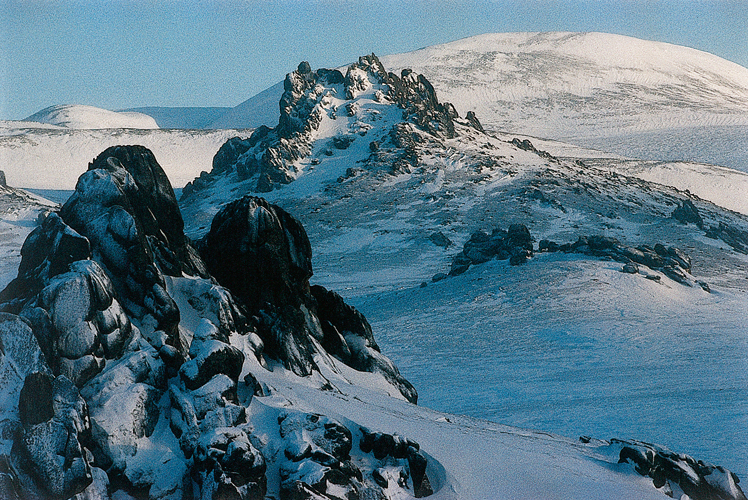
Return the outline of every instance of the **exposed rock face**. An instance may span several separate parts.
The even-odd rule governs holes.
[[[288,74],[284,82],[284,92],[279,103],[280,111],[279,124],[274,128],[260,127],[247,139],[233,138],[223,145],[214,158],[212,171],[201,176],[184,188],[183,196],[188,197],[213,183],[219,177],[233,174],[238,181],[250,180],[249,190],[259,192],[267,192],[294,180],[300,172],[294,162],[309,155],[317,131],[333,95],[350,100],[344,107],[348,116],[354,116],[358,110],[353,99],[365,92],[370,92],[375,85],[381,88],[376,94],[377,100],[394,104],[403,110],[402,115],[403,122],[393,129],[394,139],[399,143],[407,142],[408,129],[401,126],[407,123],[434,137],[452,138],[456,134],[454,120],[459,116],[452,104],[439,102],[433,87],[425,77],[406,70],[399,75],[387,72],[377,57],[373,54],[361,58],[347,69],[344,76],[339,70],[320,69],[313,71],[307,62],[302,62],[294,72]],[[330,147],[341,150],[348,148],[358,135],[364,136],[372,125],[362,123],[357,133],[333,138]],[[479,131],[483,128],[473,112],[465,122]],[[378,143],[371,142],[372,152],[376,151]],[[401,165],[394,170],[402,170],[407,165]],[[330,111],[334,115],[343,109]]]
[[[745,500],[745,496],[738,485],[739,479],[732,473],[720,467],[698,461],[687,455],[678,454],[659,446],[637,441],[610,440],[612,445],[620,446],[620,456],[619,463],[632,463],[639,474],[652,478],[655,488],[662,488],[670,496],[677,498],[684,494],[693,499],[718,500],[725,499]]]
[[[417,398],[416,390],[403,378],[389,360],[382,356],[364,317],[353,308],[345,304],[339,296],[318,286],[310,288],[309,279],[312,275],[311,248],[307,235],[300,223],[281,208],[258,198],[246,196],[227,205],[215,216],[210,231],[201,244],[201,251],[210,272],[221,284],[231,290],[235,295],[259,321],[259,333],[263,340],[266,354],[281,361],[289,369],[304,377],[318,370],[313,355],[325,350],[356,370],[382,373],[408,400],[415,402]]]
[[[114,487],[130,496],[163,500],[190,498],[260,500],[268,495],[266,449],[286,449],[286,461],[271,464],[283,480],[272,494],[285,499],[327,494],[327,483],[350,492],[349,498],[384,498],[383,488],[365,480],[362,471],[351,462],[351,430],[324,416],[286,412],[278,420],[280,438],[257,438],[249,406],[255,394],[266,395],[272,390],[258,383],[251,370],[264,370],[271,358],[299,375],[320,374],[318,363],[336,360],[356,370],[380,373],[405,397],[415,403],[417,393],[379,349],[364,317],[334,293],[311,285],[311,247],[302,225],[289,214],[259,198],[243,198],[221,210],[202,246],[207,265],[183,233],[183,224],[170,184],[151,152],[143,147],[112,147],[94,160],[59,213],[49,214],[25,241],[18,276],[1,294],[0,333],[0,382],[5,395],[17,399],[15,407],[0,409],[0,444],[13,453],[0,455],[0,497],[12,499],[109,499]]]

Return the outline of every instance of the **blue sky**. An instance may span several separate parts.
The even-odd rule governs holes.
[[[319,0],[214,0],[210,1],[60,0],[0,0],[0,119],[21,119],[51,104],[86,104],[111,109],[145,106],[234,106],[280,80],[302,60],[308,60],[313,67],[333,67],[347,63],[366,53],[386,54],[408,51],[482,33],[525,31],[601,31],[684,45],[712,53],[748,67],[748,1],[569,0],[565,1],[521,0]]]

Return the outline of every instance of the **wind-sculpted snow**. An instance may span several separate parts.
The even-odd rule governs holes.
[[[335,294],[319,287],[310,291],[311,249],[302,226],[289,214],[261,199],[245,198],[217,214],[214,232],[201,245],[207,266],[182,231],[183,223],[170,183],[150,151],[140,146],[117,146],[102,152],[80,178],[75,192],[58,212],[48,214],[24,244],[18,276],[2,293],[2,316],[0,323],[0,371],[3,407],[0,496],[10,500],[88,498],[214,499],[313,498],[402,498],[427,495],[426,457],[415,447],[404,461],[387,464],[398,480],[393,484],[372,478],[366,450],[352,452],[354,426],[321,415],[258,401],[276,393],[264,374],[276,373],[326,391],[340,392],[335,385],[349,380],[415,402],[416,391],[380,352],[364,317]],[[285,460],[276,454],[285,448]]]
[[[724,209],[731,196],[710,196],[718,205],[700,197],[705,191],[684,191],[647,179],[629,160],[517,135],[486,133],[472,121],[453,118],[454,134],[422,126],[390,100],[378,101],[374,84],[365,95],[365,80],[351,78],[357,90],[344,97],[339,90],[317,123],[309,156],[295,160],[290,168],[298,173],[292,182],[265,194],[273,203],[300,217],[315,249],[316,282],[337,290],[376,320],[374,327],[400,364],[428,390],[428,404],[443,410],[569,434],[630,435],[660,443],[743,470],[748,447],[740,432],[745,399],[730,388],[741,387],[748,376],[738,346],[744,345],[746,263],[741,251],[748,222],[744,214]],[[229,167],[200,186],[200,195],[180,200],[189,220],[187,234],[204,237],[216,206],[256,187],[229,174]],[[223,159],[242,156],[238,140],[226,144]],[[689,165],[694,171],[707,172],[703,166]],[[358,132],[367,124],[364,142]]]

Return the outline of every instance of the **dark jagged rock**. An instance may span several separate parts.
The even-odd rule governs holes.
[[[91,429],[86,402],[80,395],[74,384],[63,376],[55,378],[45,373],[33,373],[26,377],[19,404],[23,426],[22,437],[14,445],[14,453],[34,479],[39,489],[47,493],[52,499],[66,499],[84,490],[92,481],[91,468],[83,448]]]
[[[725,242],[737,252],[744,254],[748,254],[748,231],[742,230],[736,227],[721,222],[716,226],[711,226],[706,232],[706,236],[713,239],[719,239]]]
[[[266,466],[264,457],[251,443],[247,434],[243,430],[223,428],[208,432],[200,439],[194,454],[195,465],[192,471],[192,477],[200,487],[201,497],[218,500],[226,499],[263,500],[267,489],[267,480],[265,476]]]
[[[362,435],[359,447],[365,453],[372,453],[375,459],[381,461],[394,461],[404,468],[406,475],[410,477],[415,498],[419,498],[431,495],[433,491],[426,472],[427,464],[427,459],[420,451],[420,445],[416,442],[397,435],[391,435],[379,432],[373,432],[365,428],[360,428]]]
[[[717,500],[746,500],[745,496],[738,484],[739,480],[736,475],[720,467],[698,461],[687,455],[678,454],[659,446],[637,441],[614,440],[610,443],[620,446],[619,463],[632,463],[639,474],[652,478],[655,488],[662,488],[668,485],[671,491],[676,486],[692,499]]]
[[[376,95],[377,101],[393,103],[403,110],[402,115],[403,122],[395,124],[391,134],[393,143],[400,144],[409,140],[409,125],[435,138],[450,138],[455,136],[455,120],[459,116],[453,105],[439,102],[433,87],[423,75],[418,75],[409,70],[403,70],[399,76],[386,71],[375,54],[361,57],[347,68],[345,75],[337,70],[324,69],[312,70],[306,61],[284,79],[284,92],[279,102],[280,116],[276,128],[260,127],[247,139],[232,138],[223,145],[214,157],[212,171],[201,175],[183,189],[183,197],[189,197],[212,184],[218,177],[230,175],[239,181],[247,181],[249,191],[267,192],[294,180],[298,172],[294,162],[311,154],[312,134],[319,128],[324,112],[333,117],[338,113],[335,109],[326,109],[323,101],[336,92],[333,86],[342,85],[345,99],[350,100],[371,89],[372,84],[381,86]],[[333,138],[325,154],[332,155],[334,149],[346,149],[358,135],[366,135],[368,125],[362,125],[355,133]],[[401,155],[390,162],[394,173],[408,171],[419,161],[412,146],[405,155]],[[355,116],[358,109],[356,102],[348,102],[344,108],[348,116]],[[472,112],[465,123],[482,132],[480,123]],[[370,140],[371,153],[378,153],[380,142]],[[315,158],[312,163],[320,161]]]
[[[474,111],[468,111],[466,115],[466,119],[470,124],[472,127],[481,132],[485,132],[485,131],[482,125],[476,116]]]
[[[365,317],[357,310],[344,302],[343,298],[335,292],[329,291],[318,285],[313,285],[310,290],[317,303],[317,314],[324,334],[322,344],[326,351],[358,371],[373,372],[380,373],[406,397],[412,404],[417,402],[417,392],[413,385],[401,376],[398,369],[389,359],[382,355],[380,349],[375,340],[370,326]]]
[[[685,198],[672,213],[672,217],[684,224],[691,223],[696,224],[699,228],[703,228],[703,220],[697,209],[691,200]]]
[[[381,354],[365,318],[353,308],[345,304],[339,296],[320,287],[310,288],[309,279],[312,275],[311,248],[305,231],[299,222],[282,209],[259,198],[247,196],[228,204],[215,216],[210,231],[201,244],[201,250],[208,268],[215,278],[246,306],[251,314],[259,318],[259,333],[264,342],[265,353],[278,360],[298,375],[306,376],[318,370],[314,357],[318,343],[344,363],[357,370],[382,373],[411,403],[416,401],[417,393],[410,383],[405,380],[391,362]],[[274,269],[275,273],[267,273],[266,269]]]
[[[579,253],[592,256],[610,259],[624,263],[623,272],[631,274],[639,273],[639,265],[661,272],[675,281],[687,286],[692,286],[689,276],[691,272],[691,258],[681,250],[674,247],[667,247],[658,243],[653,246],[643,245],[634,248],[622,244],[617,239],[601,235],[594,235],[590,236],[580,236],[576,242],[559,245],[558,243],[546,240],[540,241],[539,251],[552,252]]]
[[[526,226],[519,224],[511,224],[508,231],[498,228],[494,229],[490,235],[481,231],[476,231],[464,245],[463,250],[454,257],[449,275],[454,276],[464,273],[472,265],[480,264],[495,258],[501,260],[509,259],[510,265],[519,265],[525,263],[533,254],[532,236]]]
[[[515,138],[510,141],[513,145],[522,150],[532,152],[544,158],[551,160],[556,160],[558,159],[546,151],[538,150],[528,139],[520,140],[519,138]]]

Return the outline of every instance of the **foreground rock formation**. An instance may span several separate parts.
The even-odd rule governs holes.
[[[347,498],[382,498],[387,485],[361,466],[370,462],[351,458],[369,453],[364,447],[352,451],[352,434],[362,432],[325,416],[297,411],[278,413],[274,431],[278,439],[257,438],[251,403],[255,395],[269,395],[273,390],[256,382],[256,370],[279,369],[334,390],[321,371],[336,373],[343,367],[385,379],[394,393],[415,403],[417,392],[380,352],[365,318],[333,292],[309,284],[312,251],[303,228],[291,215],[259,198],[245,197],[218,212],[211,231],[199,245],[200,251],[183,235],[183,223],[171,185],[150,151],[135,145],[109,148],[93,161],[79,180],[76,191],[58,213],[50,213],[24,243],[18,276],[0,295],[4,312],[0,320],[0,358],[6,398],[14,401],[10,419],[2,421],[3,452],[0,497],[14,499],[108,498],[117,489],[135,498],[261,499],[269,494],[283,498],[324,498],[331,484]],[[417,482],[403,480],[398,488],[421,497],[430,492],[423,454],[410,441],[399,466],[405,479],[412,474]],[[285,449],[284,459],[264,457],[268,449]]]

